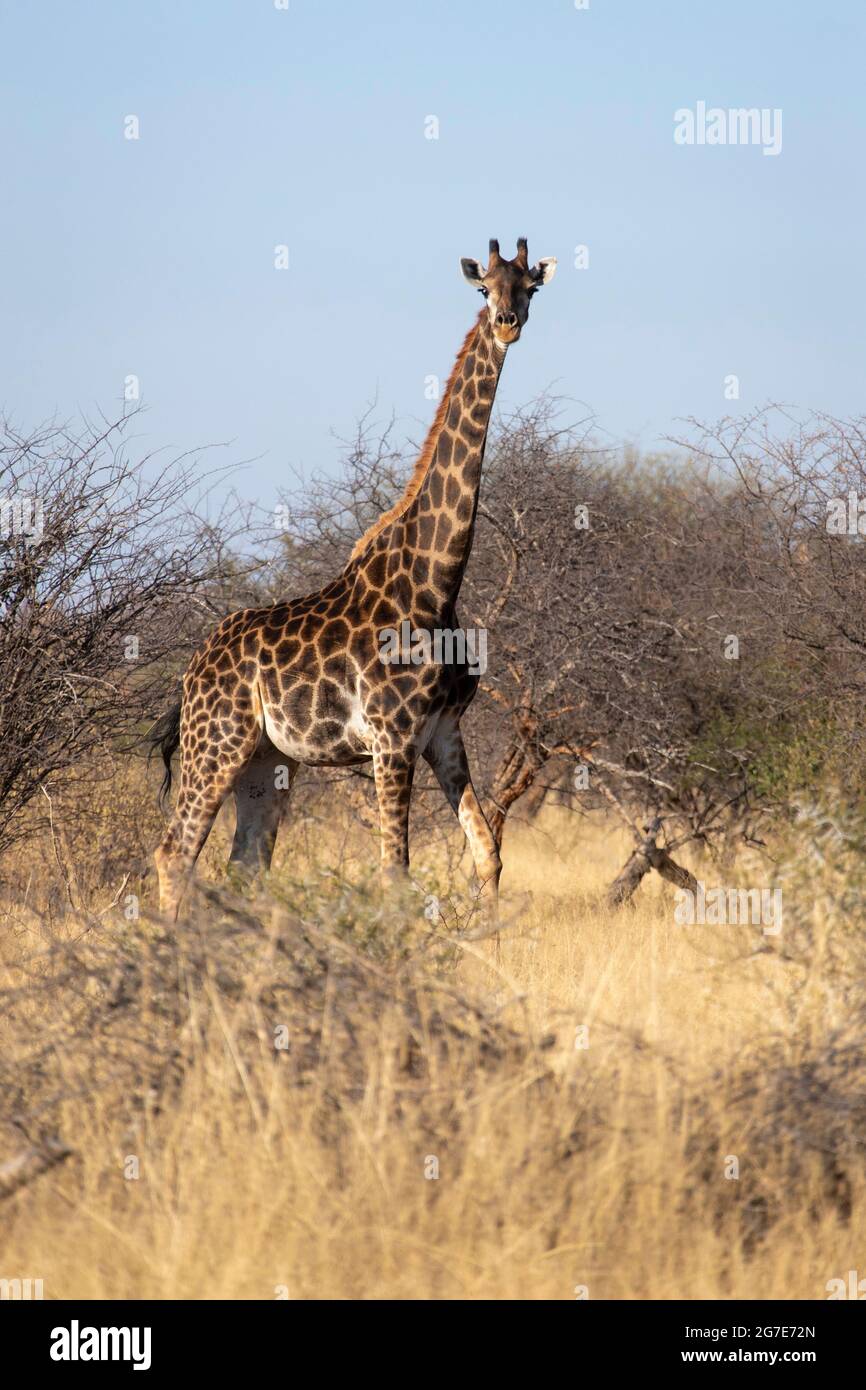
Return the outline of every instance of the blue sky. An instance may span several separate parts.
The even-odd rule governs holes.
[[[237,480],[242,491],[265,502],[294,469],[336,468],[339,444],[371,397],[418,439],[435,408],[424,392],[428,374],[444,377],[480,302],[458,275],[460,255],[483,257],[491,235],[512,255],[516,235],[528,235],[531,256],[557,255],[559,274],[536,300],[528,330],[507,361],[499,396],[506,408],[550,386],[595,414],[602,437],[654,447],[686,414],[711,419],[773,399],[845,414],[862,411],[866,106],[862,73],[866,9],[853,0],[593,1],[583,12],[570,0],[467,6],[459,0],[290,0],[287,12],[265,0],[84,0],[78,4],[1,0],[4,86],[0,98],[4,210],[0,225],[0,405],[19,422],[118,408],[126,376],[137,375],[148,412],[138,429],[147,447],[183,448],[230,440],[227,458],[256,459]],[[782,108],[783,145],[776,158],[753,146],[685,147],[674,144],[674,111],[704,101],[710,106]],[[290,269],[273,268],[277,244],[289,246]],[[728,374],[739,377],[739,402],[723,396]],[[589,268],[573,268],[577,245],[589,246]],[[124,118],[140,121],[139,140],[124,139]],[[424,138],[429,115],[439,118],[439,139]]]

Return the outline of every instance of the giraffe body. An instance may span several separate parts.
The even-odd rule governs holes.
[[[414,771],[420,756],[428,760],[467,836],[481,885],[494,900],[501,866],[498,847],[474,791],[458,725],[478,686],[478,675],[463,658],[396,665],[383,658],[383,632],[403,629],[430,634],[457,631],[456,600],[471,547],[488,422],[508,343],[519,338],[532,292],[552,274],[551,261],[529,270],[523,242],[513,263],[502,261],[493,242],[486,273],[474,262],[463,262],[464,274],[489,300],[458,355],[430,434],[403,497],[360,539],[344,571],[314,595],[264,608],[240,610],[224,620],[193,657],[184,678],[178,733],[161,742],[168,767],[174,742],[180,745],[180,786],[173,817],[156,855],[162,911],[176,913],[182,891],[223,801],[233,792],[238,816],[231,860],[252,869],[269,866],[277,832],[298,764],[335,768],[372,761],[380,813],[382,865],[386,871],[408,868],[408,815]]]

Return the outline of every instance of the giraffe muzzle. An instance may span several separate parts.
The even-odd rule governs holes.
[[[519,340],[521,331],[516,314],[498,315],[494,326],[494,334],[499,341],[505,344],[510,344]]]

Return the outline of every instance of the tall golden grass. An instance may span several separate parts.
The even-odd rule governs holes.
[[[632,910],[608,912],[602,893],[628,852],[619,830],[550,810],[532,825],[510,827],[504,854],[502,959],[485,939],[455,941],[467,921],[464,898],[430,924],[415,893],[383,905],[365,867],[375,846],[338,826],[305,839],[286,826],[270,887],[204,885],[178,929],[167,929],[147,909],[130,921],[114,886],[93,887],[85,855],[77,871],[56,842],[41,864],[18,869],[16,897],[3,912],[0,974],[4,1157],[23,1141],[58,1134],[72,1154],[2,1203],[0,1277],[41,1278],[48,1298],[824,1299],[828,1281],[866,1264],[866,1077],[861,1059],[864,1021],[859,935],[822,908],[815,873],[793,878],[795,932],[772,940],[752,926],[682,927],[674,921],[672,889],[647,879]],[[62,870],[62,890],[38,906],[36,886]],[[432,853],[418,871],[431,891],[443,872]],[[225,832],[203,867],[216,878]],[[823,881],[825,904],[838,901],[839,885]],[[708,882],[716,871],[692,864]]]

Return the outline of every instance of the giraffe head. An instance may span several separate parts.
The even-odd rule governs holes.
[[[556,258],[546,256],[530,269],[526,238],[518,238],[517,254],[511,262],[500,257],[498,240],[492,239],[489,244],[489,258],[486,271],[472,258],[461,258],[461,268],[466,281],[484,295],[495,339],[503,347],[518,340],[528,316],[530,299],[541,287],[552,279],[556,268]]]

